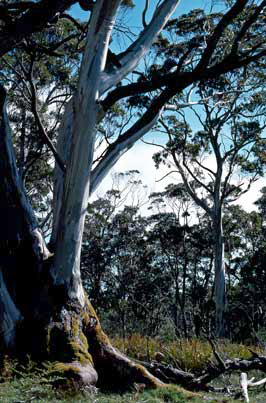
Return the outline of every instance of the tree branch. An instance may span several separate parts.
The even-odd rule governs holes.
[[[32,95],[32,112],[34,116],[41,135],[44,141],[44,142],[52,152],[56,161],[63,172],[65,172],[66,168],[64,162],[57,152],[52,142],[47,134],[43,125],[40,118],[37,107],[37,102],[36,89],[33,80],[32,76],[33,60],[32,63],[29,75],[29,81],[31,89]]]
[[[93,170],[91,174],[90,193],[93,193],[101,181],[106,175],[114,165],[121,156],[133,146],[135,142],[145,135],[155,124],[160,116],[161,108],[154,117],[145,124],[142,118],[137,122],[128,130],[122,135],[118,137],[116,141],[109,146],[103,158]]]
[[[110,71],[104,71],[102,74],[101,81],[100,94],[104,93],[108,89],[117,84],[128,74],[133,71],[140,61],[149,50],[156,37],[161,31],[168,20],[177,7],[179,0],[164,0],[160,6],[156,10],[151,21],[141,33],[136,41],[132,43],[127,50],[118,56],[121,67],[119,68],[114,68]]]
[[[226,14],[222,17],[208,41],[207,46],[196,68],[197,71],[201,71],[207,67],[219,41],[227,26],[241,13],[248,2],[248,0],[237,0],[236,2]]]
[[[262,380],[255,382],[253,382],[255,378],[253,376],[249,381],[246,373],[242,372],[240,378],[240,382],[243,392],[244,398],[245,396],[246,403],[248,403],[250,402],[248,394],[248,387],[253,387],[262,385],[266,383],[266,378],[263,378]]]
[[[211,178],[213,178],[214,175],[215,177],[215,172],[213,171],[209,168],[202,164],[200,161],[196,160],[195,161],[195,162],[198,166],[204,170],[205,170],[209,173]]]
[[[252,56],[247,56],[244,58],[234,57],[230,54],[220,62],[210,67],[200,71],[196,68],[191,72],[181,72],[177,71],[166,74],[158,79],[158,78],[141,82],[133,83],[119,87],[110,92],[101,104],[104,111],[108,110],[111,106],[121,99],[134,95],[141,94],[165,87],[171,87],[173,90],[176,85],[176,91],[172,91],[173,97],[178,91],[178,87],[181,81],[185,80],[191,83],[202,80],[215,78],[221,75],[242,67],[246,66],[250,63],[259,59],[266,55],[266,49]],[[182,104],[182,107],[187,106]]]
[[[156,183],[160,182],[170,175],[174,173],[178,173],[180,172],[176,170],[172,170],[167,173],[168,174],[163,175],[163,177],[159,178],[161,179],[156,180]]]
[[[177,167],[182,178],[182,180],[188,193],[191,197],[194,202],[198,205],[210,216],[212,215],[212,211],[211,210],[205,201],[205,200],[199,198],[195,191],[192,189],[187,178],[183,169],[181,165],[177,159],[175,153],[172,153],[172,156],[175,163]]]
[[[134,95],[147,93],[166,86],[168,84],[176,77],[175,74],[172,73],[165,76],[160,77],[160,79],[155,79],[133,83],[126,85],[117,87],[117,88],[110,92],[107,96],[101,103],[103,110],[106,111],[119,100]]]
[[[30,8],[13,22],[6,24],[0,32],[0,57],[15,47],[24,39],[36,32],[40,31],[45,28],[47,24],[53,20],[55,16],[62,13],[71,6],[77,2],[77,0],[41,0],[40,2],[35,4],[36,6]]]
[[[183,160],[183,164],[185,168],[194,181],[200,186],[204,188],[209,194],[213,195],[213,191],[208,186],[204,184],[205,183],[199,180],[197,175],[193,173],[191,169],[189,167],[184,158]]]
[[[246,20],[238,34],[236,36],[231,49],[231,53],[233,54],[237,54],[239,46],[241,40],[247,32],[253,23],[256,22],[257,19],[259,15],[263,9],[266,5],[266,0],[264,0],[255,10],[253,14],[251,15],[249,19]]]
[[[145,5],[142,15],[142,23],[144,28],[148,27],[147,26],[146,19],[146,15],[149,5],[149,0],[145,0]]]

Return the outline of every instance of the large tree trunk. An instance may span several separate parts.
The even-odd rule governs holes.
[[[11,140],[11,134],[7,116],[5,109],[5,90],[0,86],[0,107],[1,109],[0,120],[0,220],[1,224],[0,229],[0,312],[1,316],[0,327],[0,334],[3,335],[3,345],[15,347],[15,340],[16,328],[17,324],[22,318],[27,319],[35,309],[34,297],[34,293],[38,291],[36,281],[40,274],[40,262],[49,257],[49,252],[45,245],[38,227],[33,211],[25,193],[22,182],[18,173],[14,152]]]
[[[12,349],[15,354],[32,354],[34,358],[47,359],[54,362],[54,370],[64,373],[85,384],[95,384],[120,388],[127,387],[135,382],[140,382],[153,387],[163,384],[143,367],[135,363],[113,348],[108,338],[102,330],[97,316],[82,287],[80,272],[80,252],[90,184],[90,174],[96,125],[98,91],[100,74],[104,67],[110,34],[119,0],[107,1],[98,1],[91,21],[87,45],[81,71],[79,88],[73,102],[73,116],[71,155],[64,182],[61,204],[57,210],[59,215],[54,257],[48,250],[43,239],[30,203],[27,197],[17,168],[5,106],[5,92],[1,87],[0,120],[0,220],[1,224],[0,235],[1,244],[0,265],[0,350]],[[95,48],[91,49],[91,43],[95,43]]]
[[[46,247],[37,226],[37,222],[19,176],[6,113],[4,109],[4,92],[2,91],[1,105],[2,111],[0,123],[0,171],[1,175],[0,188],[0,241],[0,352],[11,350],[18,355],[25,354],[32,354],[34,358],[43,359],[48,359],[54,362],[54,370],[65,373],[80,382],[87,384],[95,384],[119,388],[128,386],[135,382],[140,382],[153,387],[163,384],[143,367],[135,363],[113,348],[108,338],[102,330],[96,314],[83,290],[84,299],[81,304],[80,299],[68,293],[65,287],[57,284],[50,274],[50,269],[53,262],[53,257]]]

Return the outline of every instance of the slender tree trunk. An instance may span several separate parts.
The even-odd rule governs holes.
[[[215,215],[214,224],[214,230],[215,252],[215,292],[216,314],[216,333],[217,337],[225,337],[225,320],[226,298],[226,292],[225,273],[224,250],[224,241],[222,219],[222,210],[220,207]]]
[[[175,283],[175,292],[174,309],[174,315],[175,333],[178,338],[180,335],[180,329],[178,315],[178,307],[180,304],[180,299],[178,285],[178,278],[176,274]]]
[[[183,243],[184,265],[183,268],[182,285],[182,289],[181,308],[184,333],[186,339],[188,337],[187,326],[186,316],[185,312],[186,298],[186,287],[187,275],[188,261],[187,256],[186,243],[185,236],[184,234]],[[187,225],[187,224],[188,223],[184,224]]]

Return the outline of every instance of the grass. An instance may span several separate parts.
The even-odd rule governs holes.
[[[43,378],[39,376],[33,376],[29,374],[19,379],[15,379],[0,384],[0,399],[1,403],[44,402],[48,402],[55,403],[59,402],[102,403],[190,403],[239,403],[244,401],[230,399],[223,396],[218,396],[204,394],[200,397],[189,399],[181,392],[169,390],[151,390],[138,393],[134,391],[122,395],[97,393],[96,394],[85,388],[81,391],[77,391],[73,388],[64,390],[53,387],[52,383],[44,382]],[[266,391],[250,395],[251,403],[265,403],[266,399]]]
[[[183,339],[179,340],[162,342],[156,339],[145,339],[136,333],[131,336],[124,340],[124,339],[117,338],[112,341],[115,346],[129,356],[141,360],[154,359],[157,352],[163,353],[164,357],[163,362],[179,367],[186,371],[202,371],[206,365],[206,362],[211,359],[213,355],[211,346],[209,342],[197,339]],[[247,346],[243,344],[230,343],[229,341],[225,340],[219,343],[219,351],[222,356],[228,358],[239,358],[246,359],[251,357],[250,349],[258,353],[266,354],[265,350],[258,346]]]
[[[54,386],[54,379],[48,378],[44,371],[39,371],[39,373],[29,373],[15,377],[0,384],[0,399],[1,403],[43,402],[48,402],[55,403],[59,402],[102,403],[190,403],[239,403],[244,401],[227,398],[220,395],[203,394],[196,398],[189,399],[180,391],[160,389],[161,390],[148,390],[141,393],[134,391],[122,395],[116,394],[95,393],[88,388],[84,388],[81,390],[76,390],[71,384],[62,388]],[[265,403],[266,399],[266,391],[257,392],[250,395],[251,403]]]
[[[48,365],[41,369],[29,359],[25,367],[14,361],[6,360],[3,368],[0,373],[0,403],[58,402],[103,403],[206,403],[239,403],[244,401],[230,398],[223,395],[203,393],[194,398],[188,398],[182,390],[173,388],[153,390],[146,390],[142,393],[133,390],[122,395],[102,393],[99,390],[96,394],[94,389],[86,388],[80,388],[71,381],[62,382],[62,378],[56,377],[47,370]],[[202,369],[212,354],[209,343],[197,340],[183,340],[162,343],[153,339],[146,343],[141,336],[135,335],[127,340],[115,339],[114,344],[128,354],[139,359],[153,358],[158,351],[163,353],[165,361],[181,367],[187,370],[198,370]],[[248,346],[240,345],[224,342],[219,344],[219,351],[225,356],[247,358],[251,355]],[[239,388],[239,373],[221,376],[214,384],[219,387],[231,385]],[[254,392],[249,391],[250,403],[266,403],[266,390],[257,388]],[[260,373],[253,372],[249,377],[254,376],[259,380],[264,376]],[[256,347],[251,350],[261,351]]]

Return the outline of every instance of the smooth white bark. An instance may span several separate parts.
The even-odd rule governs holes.
[[[247,373],[242,372],[240,376],[240,383],[243,393],[246,403],[249,403],[250,401],[248,394],[248,387],[251,387],[260,386],[266,383],[266,378],[263,378],[262,380],[255,382],[253,382],[255,378],[253,377],[249,380],[248,381]]]
[[[121,67],[108,73],[103,70],[100,77],[100,83],[99,92],[101,96],[109,87],[114,85],[121,81],[129,73],[136,67],[149,50],[152,44],[177,7],[179,0],[165,0],[157,9],[151,21],[141,33],[137,39],[126,51],[120,61]],[[57,147],[57,151],[66,164],[70,156],[70,146],[72,142],[73,124],[73,111],[74,99],[72,98],[69,102],[66,108],[62,124],[60,128]],[[56,163],[55,173],[53,205],[54,217],[53,228],[51,242],[55,243],[58,230],[59,217],[62,203],[62,198],[64,182],[64,175],[60,168]],[[101,164],[93,174],[91,192],[93,192],[103,178],[109,171],[122,154],[128,150],[127,144],[125,141],[125,151],[114,157],[114,152],[111,153],[114,158],[107,157],[110,163],[109,167],[106,161]],[[98,109],[97,119],[97,124],[104,117],[104,113]],[[143,136],[152,126],[148,124],[148,128],[141,130]],[[137,133],[133,137],[138,140],[140,137]],[[119,153],[121,150],[121,145],[116,148]],[[155,123],[157,119],[152,120]]]
[[[81,66],[80,77],[77,92],[73,99],[73,111],[72,140],[64,185],[56,242],[55,256],[52,271],[53,278],[56,285],[64,285],[70,298],[77,298],[82,306],[85,302],[80,277],[80,256],[85,217],[90,189],[90,175],[93,158],[94,144],[96,132],[100,78],[105,66],[110,37],[115,20],[115,16],[120,2],[119,0],[110,0],[106,1],[100,0],[95,3],[92,14],[83,58]]]
[[[70,155],[70,151],[72,140],[73,116],[73,98],[71,98],[66,106],[62,122],[60,126],[57,144],[57,151],[63,160],[66,166],[67,165],[67,161]],[[54,177],[53,202],[53,225],[51,238],[50,242],[55,245],[58,228],[60,213],[61,208],[65,174],[57,163],[55,164]]]

